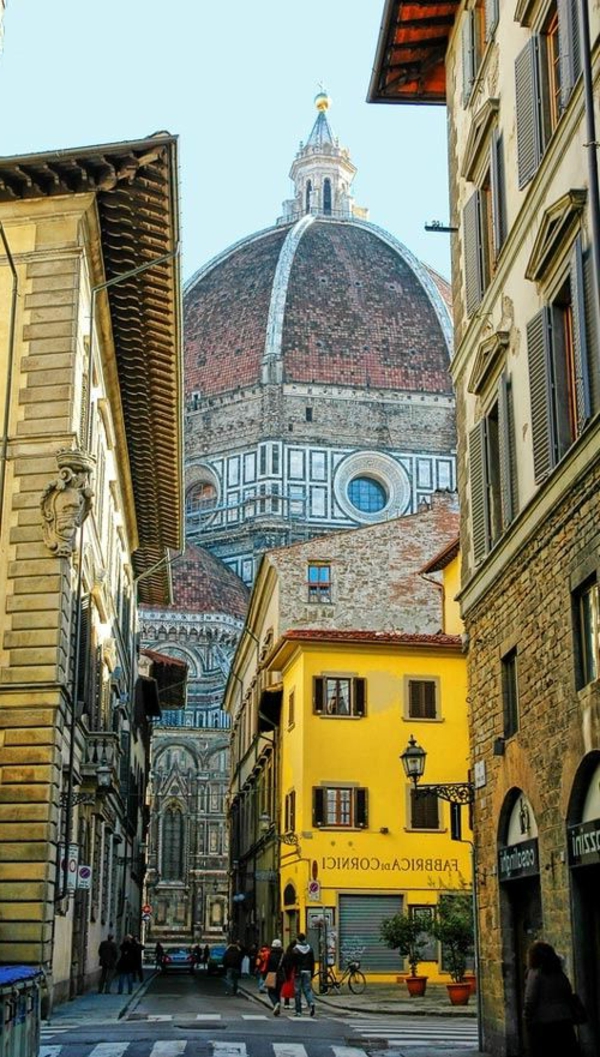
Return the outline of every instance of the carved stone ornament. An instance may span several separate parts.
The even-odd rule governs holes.
[[[90,475],[95,463],[95,457],[76,449],[65,449],[57,452],[56,457],[60,476],[46,486],[41,498],[44,543],[55,556],[71,556],[76,546],[76,532],[90,512],[94,493],[89,483]]]

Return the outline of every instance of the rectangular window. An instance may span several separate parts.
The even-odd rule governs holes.
[[[342,717],[358,716],[363,717],[366,711],[366,681],[361,678],[318,677],[314,679],[313,692],[313,708],[315,713],[322,715]]]
[[[436,794],[432,792],[426,792],[416,789],[410,789],[410,828],[424,830],[439,830],[440,826],[439,804]]]
[[[367,803],[368,797],[366,788],[334,786],[336,787],[317,787],[313,789],[313,825],[318,827],[323,826],[338,828],[364,828],[368,825]]]
[[[322,563],[309,563],[307,570],[307,579],[308,601],[316,603],[329,603],[332,601],[331,590],[331,565]]]
[[[284,823],[284,833],[294,833],[296,826],[296,795],[295,791],[292,791],[286,795],[285,800]]]
[[[474,427],[469,436],[472,535],[475,562],[479,562],[493,548],[516,515],[518,504],[514,422],[511,379],[504,371],[499,380],[496,399],[487,414]]]
[[[272,445],[271,459],[272,471],[273,475],[278,475],[280,471],[280,451],[278,445]]]
[[[436,719],[438,715],[437,704],[437,684],[435,680],[426,680],[408,679],[408,718],[415,719]]]
[[[577,4],[554,0],[551,4],[540,32],[533,35],[517,57],[515,64],[516,98],[517,150],[519,187],[523,188],[532,178],[537,170],[581,71],[581,59]]]
[[[545,306],[528,324],[526,328],[532,429],[532,438],[535,482],[541,483],[571,447],[597,408],[599,398],[596,369],[597,337],[593,323],[593,308],[587,297],[588,273],[591,263],[588,255],[583,256],[580,236],[575,243],[566,277],[551,303]]]
[[[267,448],[265,444],[259,446],[259,475],[264,476],[267,472]]]
[[[295,691],[292,690],[288,696],[288,728],[292,727],[295,722]]]
[[[594,576],[577,589],[573,596],[575,624],[575,634],[577,654],[577,666],[576,681],[578,690],[599,678],[600,669],[600,593],[598,579]]]
[[[517,732],[519,724],[518,699],[517,658],[517,651],[515,647],[501,659],[504,728],[504,738],[508,739]]]

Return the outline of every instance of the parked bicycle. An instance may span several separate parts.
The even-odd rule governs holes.
[[[366,985],[366,977],[360,969],[360,962],[356,960],[351,960],[347,964],[341,976],[338,976],[332,966],[328,966],[325,973],[319,973],[319,993],[324,994],[330,991],[334,991],[339,993],[343,984],[347,983],[350,991],[354,994],[360,994],[364,992]]]

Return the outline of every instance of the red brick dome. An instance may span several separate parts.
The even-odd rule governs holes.
[[[286,383],[331,384],[449,395],[452,391],[449,373],[451,322],[440,280],[389,234],[364,220],[352,219],[342,221],[320,216],[304,216],[299,222],[265,230],[231,247],[188,281],[184,296],[184,320],[187,398],[197,393],[200,399],[259,384],[269,364],[278,363],[278,378]]]
[[[221,561],[203,548],[188,543],[184,553],[171,564],[174,603],[167,609],[193,613],[220,613],[244,619],[246,614],[249,596],[249,591],[237,575]]]

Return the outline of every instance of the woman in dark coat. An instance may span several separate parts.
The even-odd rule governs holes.
[[[573,991],[569,980],[564,972],[558,955],[550,944],[538,940],[530,948],[528,958],[528,970],[525,990],[524,1013],[529,1039],[531,1057],[578,1057],[580,1052],[574,1030],[573,1011]]]
[[[132,934],[127,934],[120,946],[120,956],[116,968],[119,975],[118,986],[118,993],[122,995],[125,981],[127,983],[128,993],[132,994],[134,980],[137,972],[138,957]]]
[[[281,939],[274,939],[269,950],[265,968],[265,981],[269,981],[269,974],[273,974],[274,978],[274,985],[267,984],[267,989],[269,998],[273,1006],[273,1012],[274,1016],[279,1016],[280,1012],[280,991],[285,977],[281,969],[281,964],[283,956],[283,949]]]

